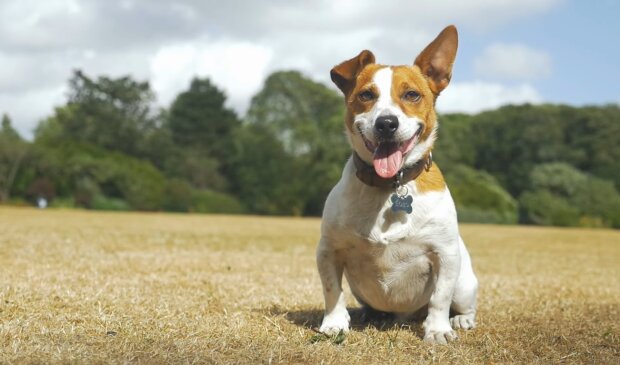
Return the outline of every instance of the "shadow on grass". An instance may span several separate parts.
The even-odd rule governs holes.
[[[351,322],[350,324],[351,330],[363,330],[369,328],[373,328],[379,331],[385,331],[400,328],[408,328],[419,336],[423,334],[422,324],[420,320],[416,318],[403,321],[391,313],[382,312],[362,307],[351,308],[347,308],[351,317]],[[260,311],[271,316],[283,316],[292,323],[298,326],[317,331],[321,324],[323,317],[324,311],[316,309],[287,310],[276,306],[266,309],[261,309]]]

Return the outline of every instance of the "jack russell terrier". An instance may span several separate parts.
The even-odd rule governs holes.
[[[455,205],[438,167],[432,163],[431,152],[437,131],[437,120],[434,105],[439,94],[449,83],[458,43],[456,27],[448,26],[419,55],[412,66],[389,66],[376,64],[374,55],[368,50],[362,51],[359,55],[336,66],[331,71],[331,79],[344,94],[346,106],[345,130],[353,150],[352,156],[346,164],[341,178],[329,194],[324,208],[320,242],[317,251],[317,264],[322,283],[326,309],[320,330],[329,336],[348,331],[350,320],[342,287],[343,272],[354,295],[364,308],[392,313],[405,318],[418,314],[426,315],[424,322],[424,341],[432,343],[446,343],[457,338],[454,329],[475,327],[476,301],[478,282],[473,271],[469,254],[459,234]]]

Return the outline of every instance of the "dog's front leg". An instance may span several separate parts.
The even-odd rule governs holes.
[[[453,330],[449,321],[449,314],[451,303],[457,280],[460,267],[460,260],[458,250],[439,250],[430,255],[433,268],[433,273],[436,277],[435,287],[430,299],[428,306],[428,314],[423,324],[425,330],[424,341],[430,343],[435,343],[444,344],[457,338],[456,332]]]
[[[338,258],[335,251],[328,246],[326,238],[322,238],[317,250],[317,262],[319,274],[321,278],[325,303],[325,314],[319,331],[330,336],[337,335],[340,331],[347,332],[349,331],[350,316],[346,308],[346,303],[342,287],[342,280],[344,265]]]

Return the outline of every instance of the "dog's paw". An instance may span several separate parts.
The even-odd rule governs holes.
[[[457,315],[451,318],[450,317],[450,322],[453,329],[460,329],[458,328],[467,329],[471,329],[475,328],[476,324],[475,323],[475,314],[464,314],[460,315]]]
[[[451,329],[446,331],[426,331],[424,338],[424,342],[432,344],[446,344],[455,340],[459,337],[454,330]]]
[[[453,341],[457,339],[458,337],[456,333],[452,328],[447,318],[445,320],[437,321],[433,321],[428,318],[424,323],[425,333],[424,338],[424,342],[432,344],[446,344]]]
[[[319,330],[322,333],[329,336],[334,336],[341,332],[348,333],[349,330],[350,316],[345,310],[344,312],[331,314],[324,317],[322,324]]]

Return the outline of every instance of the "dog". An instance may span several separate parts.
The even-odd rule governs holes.
[[[411,66],[389,66],[376,64],[374,54],[366,49],[355,57],[339,64],[331,70],[331,79],[344,95],[346,107],[345,130],[353,151],[343,170],[342,177],[329,194],[324,207],[320,240],[317,250],[317,263],[325,301],[325,313],[319,330],[327,336],[349,331],[350,319],[342,287],[343,273],[354,296],[365,309],[396,314],[398,318],[409,318],[417,314],[424,315],[424,342],[445,344],[458,338],[455,329],[470,329],[475,327],[476,305],[478,282],[472,268],[470,256],[459,234],[455,205],[438,166],[432,163],[432,150],[438,126],[434,105],[439,94],[449,84],[458,44],[458,35],[455,26],[448,26],[420,53]]]

